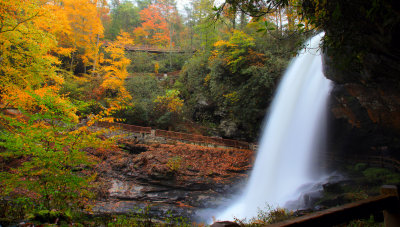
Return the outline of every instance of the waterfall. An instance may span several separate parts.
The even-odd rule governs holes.
[[[319,141],[324,141],[322,127],[326,125],[323,122],[331,86],[330,81],[325,78],[322,71],[322,61],[319,49],[319,44],[323,34],[319,34],[308,41],[306,49],[302,50],[296,58],[292,60],[280,83],[271,106],[269,115],[266,121],[258,152],[250,178],[243,193],[234,203],[218,216],[216,220],[231,220],[235,217],[240,219],[256,217],[259,209],[263,209],[268,205],[274,207],[284,207],[286,202],[298,198],[301,192],[301,186],[311,183],[321,177],[322,173],[316,173],[314,158],[320,146]]]

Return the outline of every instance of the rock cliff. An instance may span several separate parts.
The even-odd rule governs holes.
[[[332,125],[331,144],[337,152],[366,154],[385,155],[400,158],[400,34],[400,7],[390,0],[374,1],[355,1],[349,2],[341,0],[335,0],[325,4],[325,17],[320,18],[319,25],[326,31],[324,65],[325,76],[335,82],[334,88],[332,93],[331,112],[334,119]]]

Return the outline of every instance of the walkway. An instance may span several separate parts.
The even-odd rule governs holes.
[[[168,139],[197,143],[205,144],[209,144],[227,147],[232,147],[242,149],[253,149],[254,146],[248,142],[235,140],[226,139],[215,137],[211,137],[193,134],[184,133],[178,132],[155,129],[155,130],[150,127],[145,127],[125,124],[119,123],[102,122],[98,122],[97,126],[110,128],[111,127],[121,128],[123,130],[135,133],[146,134],[156,137],[162,137]]]

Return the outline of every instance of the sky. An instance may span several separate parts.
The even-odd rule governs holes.
[[[176,0],[178,11],[182,14],[184,14],[185,11],[184,8],[185,5],[190,5],[191,0]],[[216,5],[219,5],[223,3],[225,1],[223,0],[216,0],[214,1]]]
[[[183,13],[184,11],[184,6],[186,5],[190,5],[188,4],[192,1],[188,0],[176,0],[177,4],[177,7],[180,13]]]
[[[178,11],[182,14],[186,13],[185,12],[184,7],[186,5],[188,5],[189,7],[191,0],[176,0]],[[220,3],[224,1],[225,0],[215,0],[216,3]],[[109,4],[111,1],[111,0],[107,0]]]

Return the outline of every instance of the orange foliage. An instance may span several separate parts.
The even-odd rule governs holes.
[[[125,79],[128,75],[127,67],[130,63],[130,60],[125,55],[125,46],[132,44],[134,43],[129,36],[129,34],[125,32],[121,32],[121,33],[114,42],[109,43],[105,50],[109,55],[110,57],[102,60],[103,65],[101,69],[102,76],[102,81],[99,87],[93,89],[94,97],[105,97],[105,101],[107,101],[107,106],[99,115],[92,118],[89,124],[93,124],[97,120],[112,122],[120,119],[115,119],[109,116],[116,111],[125,108],[130,105],[131,96],[124,86]]]
[[[99,64],[95,58],[98,58],[99,44],[98,39],[103,37],[103,26],[100,18],[107,14],[106,1],[102,0],[55,0],[53,1],[48,1],[46,5],[51,11],[51,17],[40,26],[57,37],[58,45],[56,51],[59,55],[71,56],[72,53],[77,53],[79,57],[86,66]]]
[[[163,14],[165,11],[165,6],[161,4],[152,4],[147,8],[143,9],[140,13],[140,17],[143,22],[141,26],[136,28],[133,32],[135,36],[135,40],[137,44],[150,45],[163,46],[167,46],[169,43],[171,38],[169,34],[169,28],[166,19]]]
[[[188,144],[179,143],[173,144],[154,144],[150,145],[138,144],[136,146],[144,147],[148,150],[140,154],[131,156],[125,152],[117,153],[113,150],[113,155],[108,158],[113,164],[112,165],[124,166],[123,162],[128,161],[134,163],[135,169],[130,169],[133,173],[150,175],[156,172],[167,174],[170,169],[167,165],[171,159],[180,158],[179,166],[173,170],[177,180],[177,184],[184,184],[191,181],[196,181],[200,183],[209,182],[227,183],[236,177],[245,174],[252,166],[253,151],[244,149],[240,149],[214,148]]]

